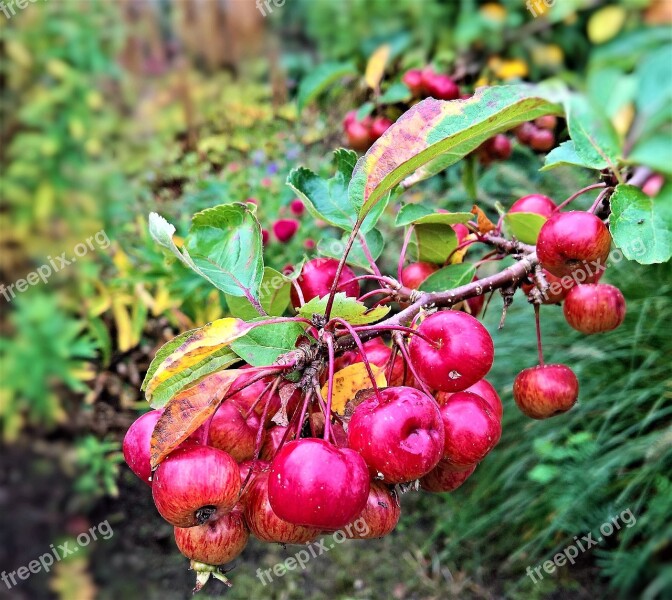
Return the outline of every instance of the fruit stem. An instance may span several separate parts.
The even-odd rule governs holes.
[[[602,188],[606,187],[606,183],[602,182],[602,183],[593,184],[583,188],[574,193],[559,205],[555,208],[554,212],[558,212],[567,205],[577,198],[590,190]]]
[[[261,448],[263,437],[263,433],[265,429],[265,423],[273,396],[281,379],[278,376],[273,383],[272,386],[268,392],[268,396],[260,419],[255,441],[255,445],[254,460],[258,460]]]
[[[600,193],[591,207],[588,212],[595,214],[598,209],[602,204],[604,200],[607,196],[613,192],[613,188],[609,187],[600,192]]]
[[[400,332],[395,332],[393,335],[393,339],[401,352],[405,362],[410,370],[413,376],[423,389],[426,394],[433,397],[431,391],[417,374],[414,368],[407,350],[405,346],[404,340]]]
[[[362,302],[376,295],[382,294],[387,295],[392,295],[392,293],[389,289],[385,288],[380,288],[369,292],[358,298],[359,301]]]
[[[403,267],[407,250],[408,245],[412,234],[414,229],[412,224],[408,229],[405,236],[399,258],[397,272],[397,279],[401,284]]]
[[[334,367],[335,358],[333,337],[329,333],[326,338],[328,353],[328,384],[327,403],[325,409],[325,422],[323,439],[328,442],[331,431],[330,427],[331,423],[331,409],[333,397]]]
[[[355,342],[372,384],[376,396],[378,396],[379,392],[375,377],[372,370],[360,337],[355,328],[342,318],[334,318],[331,322],[337,322],[346,328]],[[330,374],[330,383],[332,383],[333,374]],[[332,340],[332,350],[333,348],[333,338]]]
[[[362,222],[358,220],[351,233],[346,244],[343,255],[338,264],[333,283],[330,292],[325,311],[325,319],[329,320],[335,296],[339,283],[340,276],[348,256],[351,250]]]
[[[374,274],[379,277],[382,275],[371,253],[367,243],[364,235],[359,231],[358,236],[363,252],[369,263]]]
[[[541,334],[540,321],[540,307],[539,303],[534,305],[535,315],[535,320],[537,343],[538,357],[540,366],[544,366],[544,360],[543,355]]]

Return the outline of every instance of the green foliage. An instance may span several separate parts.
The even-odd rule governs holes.
[[[76,465],[79,472],[74,482],[74,488],[76,492],[85,498],[92,500],[106,495],[114,497],[118,496],[117,480],[119,473],[119,465],[124,461],[120,442],[101,440],[91,434],[75,442]]]

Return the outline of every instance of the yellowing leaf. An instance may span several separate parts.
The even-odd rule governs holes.
[[[513,59],[509,60],[499,60],[492,63],[492,67],[497,77],[504,80],[523,78],[527,76],[529,72],[529,68],[526,62],[521,59]]]
[[[132,322],[130,315],[123,302],[123,299],[115,295],[112,299],[112,309],[117,331],[117,341],[118,347],[121,352],[125,352],[131,349],[135,345],[134,340]]]
[[[478,206],[474,205],[471,211],[477,218],[477,223],[479,230],[480,234],[485,234],[497,228],[487,216]]]
[[[346,403],[353,399],[358,391],[372,387],[372,383],[365,365],[363,362],[356,362],[336,372],[334,376],[332,402],[331,409],[341,415],[344,415]],[[376,383],[379,387],[387,387],[387,382],[383,369],[373,364],[370,364]],[[328,383],[322,387],[322,395],[326,400],[328,392]]]
[[[151,400],[152,394],[159,384],[175,374],[189,369],[210,355],[227,346],[250,330],[252,326],[239,319],[231,318],[223,318],[208,324],[189,333],[181,343],[161,362],[151,378],[146,384],[146,393],[148,400]]]
[[[562,66],[564,61],[564,53],[561,47],[556,44],[541,44],[533,47],[532,52],[532,61],[537,65],[541,67],[552,68],[558,68]]]
[[[496,22],[503,22],[506,18],[506,10],[501,4],[490,2],[485,4],[481,7],[479,12],[485,17],[490,20]]]
[[[377,89],[384,74],[385,69],[390,53],[391,47],[386,44],[377,48],[368,61],[365,73],[365,80],[368,86],[372,89]]]
[[[152,469],[156,468],[164,459],[193,433],[215,412],[232,384],[240,374],[239,370],[233,369],[211,374],[192,387],[182,391],[168,402],[153,431],[150,447],[150,456]]]
[[[588,22],[587,29],[587,34],[590,41],[595,44],[601,44],[615,37],[621,30],[625,22],[627,14],[625,9],[621,6],[607,6],[593,13]]]
[[[627,103],[613,116],[612,121],[615,129],[620,136],[624,137],[630,129],[635,115],[634,103]]]

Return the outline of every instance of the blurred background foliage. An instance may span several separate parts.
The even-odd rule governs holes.
[[[38,574],[11,592],[13,598],[183,598],[190,584],[186,567],[144,489],[120,463],[120,439],[145,402],[138,389],[155,349],[178,332],[228,314],[224,296],[178,264],[168,262],[147,234],[146,215],[156,209],[185,233],[193,212],[224,202],[255,200],[261,225],[271,233],[274,220],[290,216],[291,190],[283,183],[291,167],[305,165],[327,176],[333,149],[343,144],[340,124],[345,113],[373,100],[363,78],[368,59],[384,43],[391,49],[381,90],[390,100],[385,109],[395,119],[401,111],[393,96],[403,70],[432,63],[439,70],[460,74],[463,89],[509,81],[557,79],[587,92],[624,136],[636,123],[645,138],[670,133],[669,90],[663,89],[664,110],[638,122],[634,105],[637,66],[654,53],[669,52],[671,3],[667,0],[557,1],[549,8],[540,0],[536,19],[521,0],[493,2],[426,0],[288,0],[264,17],[252,1],[134,0],[53,0],[29,4],[9,19],[0,13],[1,145],[0,273],[6,287],[101,230],[110,241],[25,292],[0,299],[0,414],[3,445],[0,475],[0,565],[10,571],[32,560],[54,543],[109,518],[116,535],[48,574]],[[484,319],[496,337],[497,361],[490,377],[506,403],[503,441],[465,486],[447,497],[407,494],[400,529],[386,540],[342,545],[302,573],[289,575],[264,589],[253,574],[291,552],[252,544],[236,568],[231,598],[498,598],[670,597],[672,593],[672,441],[671,414],[672,298],[670,265],[643,267],[622,262],[606,274],[628,298],[629,313],[623,328],[596,338],[582,339],[565,325],[557,306],[542,308],[548,359],[571,363],[582,383],[581,406],[564,417],[541,423],[525,420],[512,405],[511,382],[516,371],[535,362],[533,313],[522,297],[511,307],[504,330],[496,331],[501,303],[494,298]],[[461,211],[475,201],[494,218],[495,207],[537,190],[560,201],[587,181],[587,175],[566,169],[540,174],[541,158],[517,143],[511,161],[477,168],[477,193],[465,188],[460,164],[412,189],[403,199]],[[535,585],[524,573],[627,507],[638,518],[635,527],[623,529],[556,575]],[[340,234],[304,215],[297,235],[285,245],[270,234],[265,263],[277,269],[299,261],[319,240]],[[382,263],[392,271],[400,241],[393,231],[394,206],[379,226],[388,242]],[[346,73],[345,85],[323,85],[332,68]],[[297,109],[302,87],[311,100]]]

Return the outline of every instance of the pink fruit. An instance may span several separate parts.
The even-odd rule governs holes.
[[[531,367],[522,371],[515,378],[513,389],[514,399],[520,410],[526,415],[535,419],[545,419],[567,411],[577,402],[579,391],[579,384],[576,376],[570,368],[561,364]]]
[[[155,426],[163,411],[159,410],[154,410],[140,416],[129,428],[123,440],[123,454],[125,460],[135,475],[149,485],[151,485],[150,444],[153,431]]]

